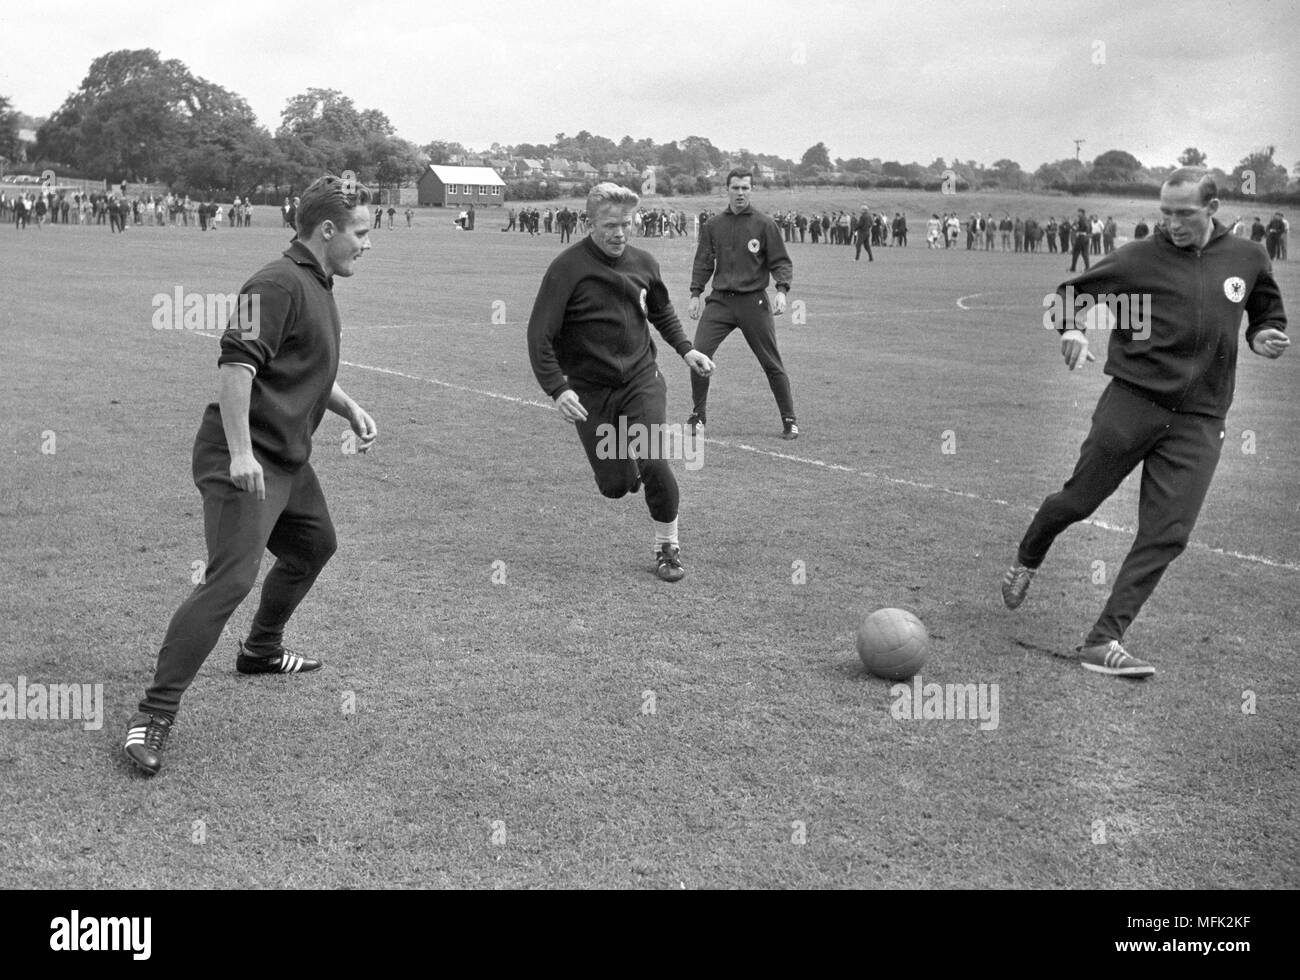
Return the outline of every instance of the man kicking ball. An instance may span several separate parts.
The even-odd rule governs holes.
[[[656,350],[648,328],[647,319],[695,372],[706,377],[714,371],[713,361],[693,348],[672,306],[656,260],[649,253],[628,245],[640,196],[630,190],[609,182],[595,185],[588,197],[589,234],[556,257],[544,275],[528,325],[529,356],[536,378],[565,421],[574,423],[602,494],[616,500],[644,485],[647,505],[655,525],[654,550],[658,578],[676,582],[684,576],[678,537],[679,489],[664,450],[667,386],[657,367]],[[610,432],[620,433],[619,440],[610,440]]]
[[[1215,180],[1202,168],[1184,168],[1169,175],[1160,192],[1162,223],[1153,235],[1104,256],[1094,267],[1058,287],[1054,323],[1062,338],[1062,352],[1070,370],[1091,359],[1076,297],[1088,298],[1083,308],[1111,302],[1123,317],[1112,329],[1104,371],[1113,378],[1100,398],[1073,474],[1061,490],[1044,500],[1020,543],[1017,560],[1004,575],[1001,588],[1005,606],[1018,608],[1055,538],[1070,525],[1091,515],[1137,465],[1142,464],[1137,534],[1102,612],[1081,648],[1083,667],[1102,674],[1139,678],[1154,674],[1154,667],[1126,651],[1121,641],[1127,629],[1157,585],[1168,565],[1185,549],[1218,462],[1224,436],[1224,420],[1233,397],[1242,312],[1249,318],[1244,338],[1254,354],[1274,360],[1289,346],[1283,302],[1266,253],[1256,245],[1235,236],[1213,217],[1219,206]]]

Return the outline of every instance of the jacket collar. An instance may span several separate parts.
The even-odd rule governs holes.
[[[291,242],[289,248],[284,251],[283,255],[300,266],[308,268],[317,279],[327,288],[332,289],[333,276],[327,276],[317,259],[301,240],[295,236]]]
[[[1197,246],[1189,246],[1183,249],[1174,244],[1163,224],[1157,224],[1151,236],[1156,238],[1171,247],[1181,251],[1197,251]],[[1211,235],[1203,248],[1208,248],[1210,244],[1223,237],[1230,234],[1230,228],[1216,218],[1212,218],[1212,230]]]
[[[591,255],[605,264],[612,267],[620,262],[627,254],[627,248],[631,247],[629,244],[621,256],[611,256],[605,253],[592,239],[590,233],[582,238],[583,246],[588,250]]]

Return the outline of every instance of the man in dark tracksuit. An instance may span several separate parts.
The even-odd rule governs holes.
[[[695,348],[710,358],[730,332],[738,327],[766,373],[783,422],[785,439],[795,439],[799,434],[789,382],[778,351],[773,315],[783,315],[792,279],[792,264],[774,220],[753,209],[749,201],[753,175],[742,169],[733,169],[727,177],[729,207],[711,220],[701,231],[693,266],[688,313],[692,319],[700,318],[700,295],[711,276],[714,284],[694,339]],[[696,433],[705,425],[709,378],[697,372],[692,375],[693,412],[687,423]],[[770,308],[766,290],[770,278],[775,279],[776,299],[774,308]]]
[[[855,225],[856,237],[855,261],[859,261],[864,247],[867,252],[869,261],[874,261],[872,250],[871,236],[873,232],[874,217],[865,205]]]
[[[327,409],[349,420],[359,452],[368,450],[378,434],[373,419],[336,383],[341,325],[332,290],[333,276],[352,276],[357,258],[370,247],[368,211],[363,192],[333,176],[319,179],[302,194],[296,237],[282,257],[256,273],[241,289],[241,305],[221,339],[219,401],[208,405],[193,449],[193,476],[203,499],[208,562],[201,582],[174,614],[158,656],[155,677],[128,728],[123,752],[150,776],[159,770],[164,745],[182,696],[219,639],[226,622],[253,587],[266,549],[278,559],[264,580],[260,603],[246,641],[240,643],[235,669],[244,674],[295,673],[319,669],[320,661],[287,651],[281,645],[284,626],[336,549],[336,536],[319,483],[309,461],[312,435]]]
[[[1060,285],[1050,321],[1061,334],[1063,353],[1070,369],[1090,358],[1085,333],[1075,324],[1079,296],[1105,303],[1108,297],[1127,297],[1126,312],[1111,334],[1105,371],[1113,379],[1101,396],[1074,472],[1061,490],[1045,499],[1019,546],[1017,561],[1003,577],[1002,594],[1006,606],[1016,609],[1056,537],[1070,525],[1091,515],[1140,462],[1142,466],[1137,536],[1117,576],[1105,607],[1081,649],[1084,668],[1107,674],[1143,678],[1155,669],[1127,652],[1120,641],[1168,566],[1185,548],[1212,479],[1222,446],[1224,419],[1233,398],[1240,323],[1244,310],[1250,320],[1244,336],[1252,352],[1270,359],[1280,356],[1289,345],[1281,296],[1266,255],[1212,218],[1219,205],[1215,181],[1201,168],[1183,168],[1170,175],[1161,190],[1161,211],[1165,220],[1152,237],[1131,243],[1100,260],[1096,268]],[[1144,315],[1135,316],[1134,303],[1140,301]]]
[[[1283,257],[1281,244],[1286,234],[1286,229],[1281,211],[1275,212],[1266,228],[1266,250],[1270,259],[1279,259]]]
[[[1082,256],[1085,271],[1090,268],[1089,251],[1091,240],[1091,224],[1088,220],[1084,209],[1079,209],[1073,226],[1072,245],[1072,260],[1070,270],[1072,272],[1076,271],[1077,261]]]
[[[590,233],[564,251],[548,266],[531,313],[528,328],[529,357],[539,384],[554,401],[563,420],[574,423],[602,494],[616,500],[644,485],[646,501],[655,527],[656,574],[665,581],[678,581],[684,576],[678,538],[679,487],[667,460],[672,450],[665,436],[667,386],[658,368],[647,319],[695,372],[712,373],[712,360],[693,349],[673,308],[656,259],[647,252],[628,245],[640,196],[614,183],[600,183],[587,196]]]

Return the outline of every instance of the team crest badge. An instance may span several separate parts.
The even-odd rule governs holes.
[[[760,251],[761,245],[760,241],[757,238],[749,240],[747,248],[752,254],[756,254]]]
[[[1245,293],[1245,282],[1239,277],[1235,277],[1226,278],[1223,284],[1224,295],[1233,303],[1238,303],[1243,300]]]

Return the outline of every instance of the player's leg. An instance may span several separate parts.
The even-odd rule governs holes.
[[[1090,516],[1118,487],[1143,458],[1163,431],[1169,413],[1113,381],[1104,391],[1093,414],[1091,428],[1082,445],[1074,471],[1061,490],[1047,497],[1037,511],[1019,545],[1016,563],[1007,572],[1002,581],[1002,595],[1007,608],[1017,608],[1023,600],[1035,571],[1040,567],[1056,537],[1071,525]]]
[[[737,312],[743,336],[765,372],[783,422],[785,438],[797,437],[798,431],[790,383],[777,347],[775,322],[769,304],[766,292],[738,298],[738,302],[743,303]]]
[[[618,408],[619,415],[627,418],[627,431],[643,434],[639,436],[640,445],[632,447],[641,452],[640,471],[645,490],[646,503],[655,526],[654,549],[658,576],[666,581],[676,581],[684,577],[678,535],[679,487],[669,462],[674,450],[685,449],[685,433],[666,433],[667,385],[660,372],[656,369],[645,374],[627,389]]]
[[[1185,549],[1210,486],[1220,456],[1224,431],[1223,420],[1203,416],[1175,414],[1167,431],[1144,460],[1141,483],[1137,536],[1116,578],[1106,606],[1084,643],[1089,646],[1120,639],[1158,584],[1166,568]]]
[[[229,479],[230,458],[225,448],[197,440],[194,452],[194,478],[203,499],[208,560],[202,581],[174,613],[158,654],[154,678],[129,725],[124,749],[135,764],[151,774],[159,771],[165,739],[185,691],[218,641],[227,621],[255,584],[263,553],[278,515],[289,498],[291,480],[276,470],[264,466],[266,499],[259,501],[254,494],[239,489]]]
[[[237,664],[244,673],[285,673],[313,671],[321,666],[320,661],[283,651],[282,640],[285,625],[337,549],[337,539],[322,490],[310,463],[305,463],[292,477],[292,491],[266,545],[277,560],[264,581],[259,605]]]
[[[704,308],[693,342],[694,348],[712,359],[723,340],[739,325],[729,301],[713,292],[705,301]],[[710,379],[690,371],[693,409],[689,424],[705,425],[706,421],[708,392],[710,387]]]
[[[640,469],[620,438],[626,431],[620,433],[618,414],[619,396],[623,389],[586,388],[574,385],[574,389],[587,413],[587,419],[574,423],[580,440],[586,454],[599,490],[604,497],[618,499],[637,490],[640,485]]]

